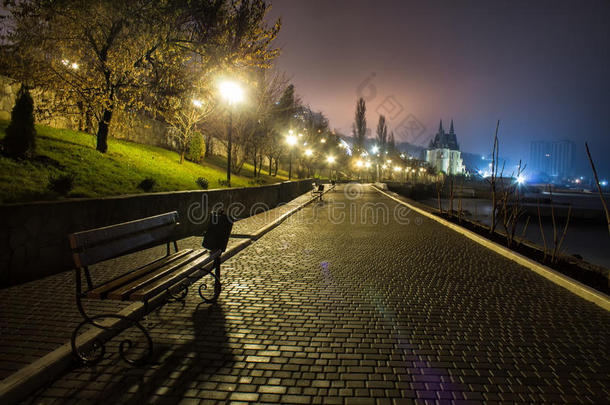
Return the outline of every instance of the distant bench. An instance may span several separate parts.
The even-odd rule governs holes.
[[[105,351],[104,343],[96,341],[83,350],[78,348],[76,342],[79,332],[84,326],[89,325],[107,331],[120,332],[123,327],[109,327],[101,321],[105,319],[114,319],[127,327],[136,327],[145,335],[147,343],[147,353],[135,361],[126,357],[125,349],[132,346],[132,341],[126,340],[122,341],[119,347],[119,355],[129,364],[142,364],[152,353],[153,345],[149,333],[138,321],[116,313],[89,316],[83,306],[82,299],[129,301],[143,302],[142,317],[166,302],[186,299],[189,285],[206,276],[210,276],[213,282],[213,291],[207,291],[207,284],[202,283],[199,288],[199,294],[205,302],[215,302],[221,291],[220,273],[221,255],[226,249],[233,223],[224,213],[214,213],[203,241],[203,249],[188,249],[178,250],[176,231],[178,224],[178,213],[175,211],[134,221],[70,234],[69,238],[75,264],[76,301],[78,310],[84,319],[73,331],[71,342],[73,352],[84,364],[93,364],[102,359]],[[107,260],[166,243],[166,256],[134,269],[126,269],[125,273],[115,278],[97,285],[93,283],[88,266]],[[86,288],[83,292],[81,273],[85,276]],[[174,252],[170,251],[173,244]],[[155,305],[149,305],[154,301]]]
[[[314,182],[313,184],[312,182],[312,196],[317,196],[321,202],[324,192],[324,185],[322,184],[318,184]]]

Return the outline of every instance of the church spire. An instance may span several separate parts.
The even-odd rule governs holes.
[[[449,134],[454,134],[454,127],[453,120],[452,118],[450,126],[450,130]]]
[[[439,129],[439,134],[444,134],[444,130],[442,124],[442,119],[440,120]]]

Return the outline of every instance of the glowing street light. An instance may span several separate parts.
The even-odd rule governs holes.
[[[305,150],[304,154],[308,157],[311,157],[313,155],[313,151],[312,149],[309,149]]]
[[[325,142],[326,144],[326,139],[324,138],[323,138],[319,141],[324,144]]]
[[[298,138],[294,135],[292,129],[291,131],[290,129],[289,134],[286,138],[286,142],[289,146],[290,150],[289,167],[289,180],[291,180],[292,170],[292,164],[293,146],[295,146],[298,142]]]
[[[374,147],[373,145],[372,152],[374,154],[375,154],[379,152],[379,147],[375,145]]]
[[[372,162],[368,161],[366,162],[365,163],[365,168],[369,169],[371,167],[371,163]]]
[[[519,175],[517,178],[517,183],[520,185],[525,183],[525,177],[523,175]]]
[[[326,160],[327,160],[329,167],[329,180],[332,180],[332,165],[335,161],[335,157],[333,156],[328,156]]]
[[[297,144],[298,140],[296,136],[292,135],[290,135],[286,137],[286,142],[289,146],[293,146]]]
[[[195,107],[200,108],[204,105],[203,104],[200,100],[194,99],[192,102]]]
[[[229,81],[220,82],[219,89],[222,97],[227,101],[229,105],[233,105],[239,102],[243,101],[244,96],[243,91],[237,83]]]
[[[358,160],[356,163],[356,166],[360,168],[363,167],[364,163],[362,161]]]
[[[231,160],[232,138],[232,106],[243,100],[243,91],[237,83],[229,81],[225,81],[220,83],[218,88],[221,96],[228,103],[229,107],[228,143],[227,146],[227,184],[229,188],[231,185]]]

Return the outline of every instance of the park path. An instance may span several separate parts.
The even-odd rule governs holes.
[[[610,313],[431,220],[412,212],[369,187],[348,185],[326,195],[325,202],[307,206],[225,263],[223,272],[224,288],[217,305],[201,304],[195,293],[183,305],[170,303],[148,321],[156,348],[154,361],[142,368],[129,368],[112,355],[93,368],[78,368],[31,396],[27,403],[72,403],[83,402],[126,403],[279,403],[370,404],[462,402],[605,403],[610,396]]]

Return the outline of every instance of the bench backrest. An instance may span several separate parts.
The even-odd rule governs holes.
[[[178,213],[175,211],[142,219],[95,229],[70,234],[69,239],[73,254],[74,262],[77,267],[83,267],[139,250],[154,246],[174,240],[175,229],[178,224]]]

